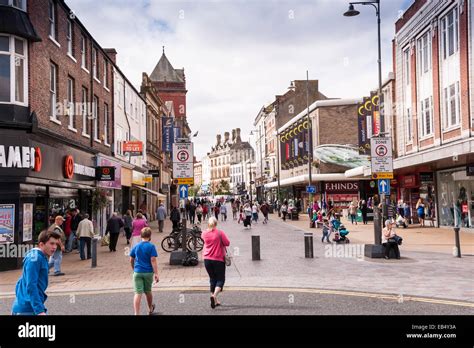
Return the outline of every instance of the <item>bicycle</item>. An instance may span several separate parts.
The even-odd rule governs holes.
[[[204,243],[203,239],[201,237],[201,231],[196,225],[191,229],[187,229],[186,234],[186,249],[190,251],[200,251],[203,249]],[[170,235],[164,238],[161,243],[162,249],[166,252],[171,252],[180,248],[182,248],[182,234],[180,230],[173,230]]]

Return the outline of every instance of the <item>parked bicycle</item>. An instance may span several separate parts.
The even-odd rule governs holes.
[[[196,225],[191,229],[187,229],[186,234],[186,246],[187,250],[192,251],[196,251],[198,252],[202,250],[204,245],[204,242],[201,236],[202,231]],[[166,252],[171,252],[178,249],[182,248],[182,224],[180,224],[180,230],[176,229],[171,232],[169,236],[165,237],[162,241],[161,245],[163,250]]]

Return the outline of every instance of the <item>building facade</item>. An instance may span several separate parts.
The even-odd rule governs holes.
[[[472,229],[474,222],[474,178],[471,171],[474,166],[474,152],[472,98],[472,69],[473,65],[472,44],[473,40],[472,17],[473,1],[436,1],[416,0],[395,24],[396,32],[393,45],[396,86],[397,116],[397,157],[394,161],[398,198],[411,205],[413,217],[416,223],[416,203],[421,197],[425,202],[425,214],[441,226],[458,226]]]

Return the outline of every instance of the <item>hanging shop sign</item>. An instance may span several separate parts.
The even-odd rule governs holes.
[[[122,168],[121,164],[117,162],[101,156],[98,156],[97,159],[96,175],[98,175],[95,179],[99,181],[97,184],[98,187],[106,188],[121,189],[122,183],[122,175],[121,177]]]
[[[96,167],[96,180],[98,181],[102,181],[111,182],[115,181],[115,167],[111,166],[102,166],[100,167]]]
[[[163,136],[162,141],[162,147],[164,152],[168,152],[168,153],[172,152],[172,145],[174,141],[174,137],[173,118],[171,117],[162,117],[162,132]]]

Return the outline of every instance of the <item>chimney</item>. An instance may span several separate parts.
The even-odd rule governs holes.
[[[234,129],[232,129],[232,143],[235,143],[236,139],[236,130]]]
[[[241,143],[242,141],[240,136],[241,130],[242,129],[238,128],[236,130],[236,143]]]
[[[224,144],[227,144],[229,141],[229,137],[230,133],[228,132],[226,132],[224,133],[224,137],[225,141],[224,139]]]
[[[117,50],[116,52],[115,48],[105,48],[103,49],[107,56],[114,62],[112,63],[116,64],[116,60]]]
[[[217,137],[217,142],[216,146],[220,146],[221,140],[221,135],[219,134],[217,134],[216,139]]]

